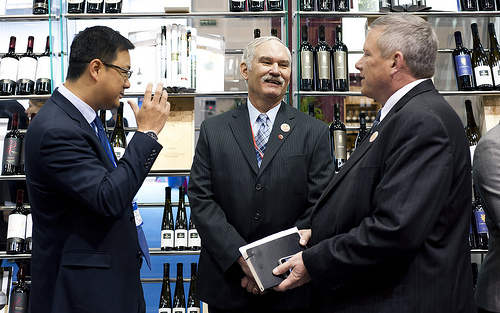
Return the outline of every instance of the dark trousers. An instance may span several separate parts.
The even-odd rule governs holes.
[[[488,311],[480,308],[476,308],[478,309],[478,313],[494,313],[496,312]]]
[[[253,308],[233,309],[225,310],[227,309],[219,309],[209,305],[208,308],[208,313],[312,313],[308,310],[265,310]]]

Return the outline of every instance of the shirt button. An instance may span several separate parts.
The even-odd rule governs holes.
[[[259,213],[255,213],[254,215],[254,219],[257,220],[261,219],[260,218],[260,214]]]
[[[262,185],[261,184],[257,184],[255,188],[256,188],[257,191],[260,191],[262,189]]]

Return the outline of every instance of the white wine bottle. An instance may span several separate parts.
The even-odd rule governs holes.
[[[160,243],[161,247],[161,250],[166,251],[170,251],[174,249],[174,223],[172,210],[171,203],[171,187],[165,187],[165,202],[161,230],[161,239]]]

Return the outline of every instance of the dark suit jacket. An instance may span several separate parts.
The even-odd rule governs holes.
[[[139,243],[131,203],[147,174],[161,147],[156,141],[141,133],[136,133],[128,146],[125,154],[115,169],[94,131],[78,110],[56,90],[32,122],[26,136],[26,153],[27,179],[33,217],[32,283],[30,300],[32,313],[65,312],[137,312],[145,310],[139,271],[141,263]]]
[[[389,312],[414,313],[447,312],[454,313],[474,312],[468,239],[471,198],[471,174],[469,149],[461,120],[435,88],[431,81],[427,80],[416,86],[396,104],[377,128],[377,137],[372,141],[369,136],[355,151],[324,192],[312,213],[312,247],[303,253],[304,262],[315,288],[319,289],[315,312]]]
[[[310,228],[306,211],[312,207],[333,175],[333,165],[329,150],[328,129],[326,124],[282,103],[273,126],[260,169],[257,163],[247,105],[242,105],[230,111],[203,121],[191,171],[188,193],[193,218],[202,239],[202,251],[200,257],[196,296],[211,305],[223,309],[248,307],[263,308],[296,309],[308,306],[308,286],[284,293],[278,293],[271,290],[264,296],[250,294],[239,285],[244,273],[235,262],[241,255],[238,248],[248,243],[296,225],[300,228]],[[285,123],[290,126],[289,132],[280,129]]]

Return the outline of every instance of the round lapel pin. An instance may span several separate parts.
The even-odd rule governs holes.
[[[279,134],[278,137],[281,141],[283,138],[284,138],[282,134]]]
[[[369,140],[369,142],[373,142],[378,136],[378,131],[375,131],[371,136]]]
[[[290,126],[288,124],[284,123],[282,124],[281,125],[281,130],[285,132],[288,132],[290,130]]]

